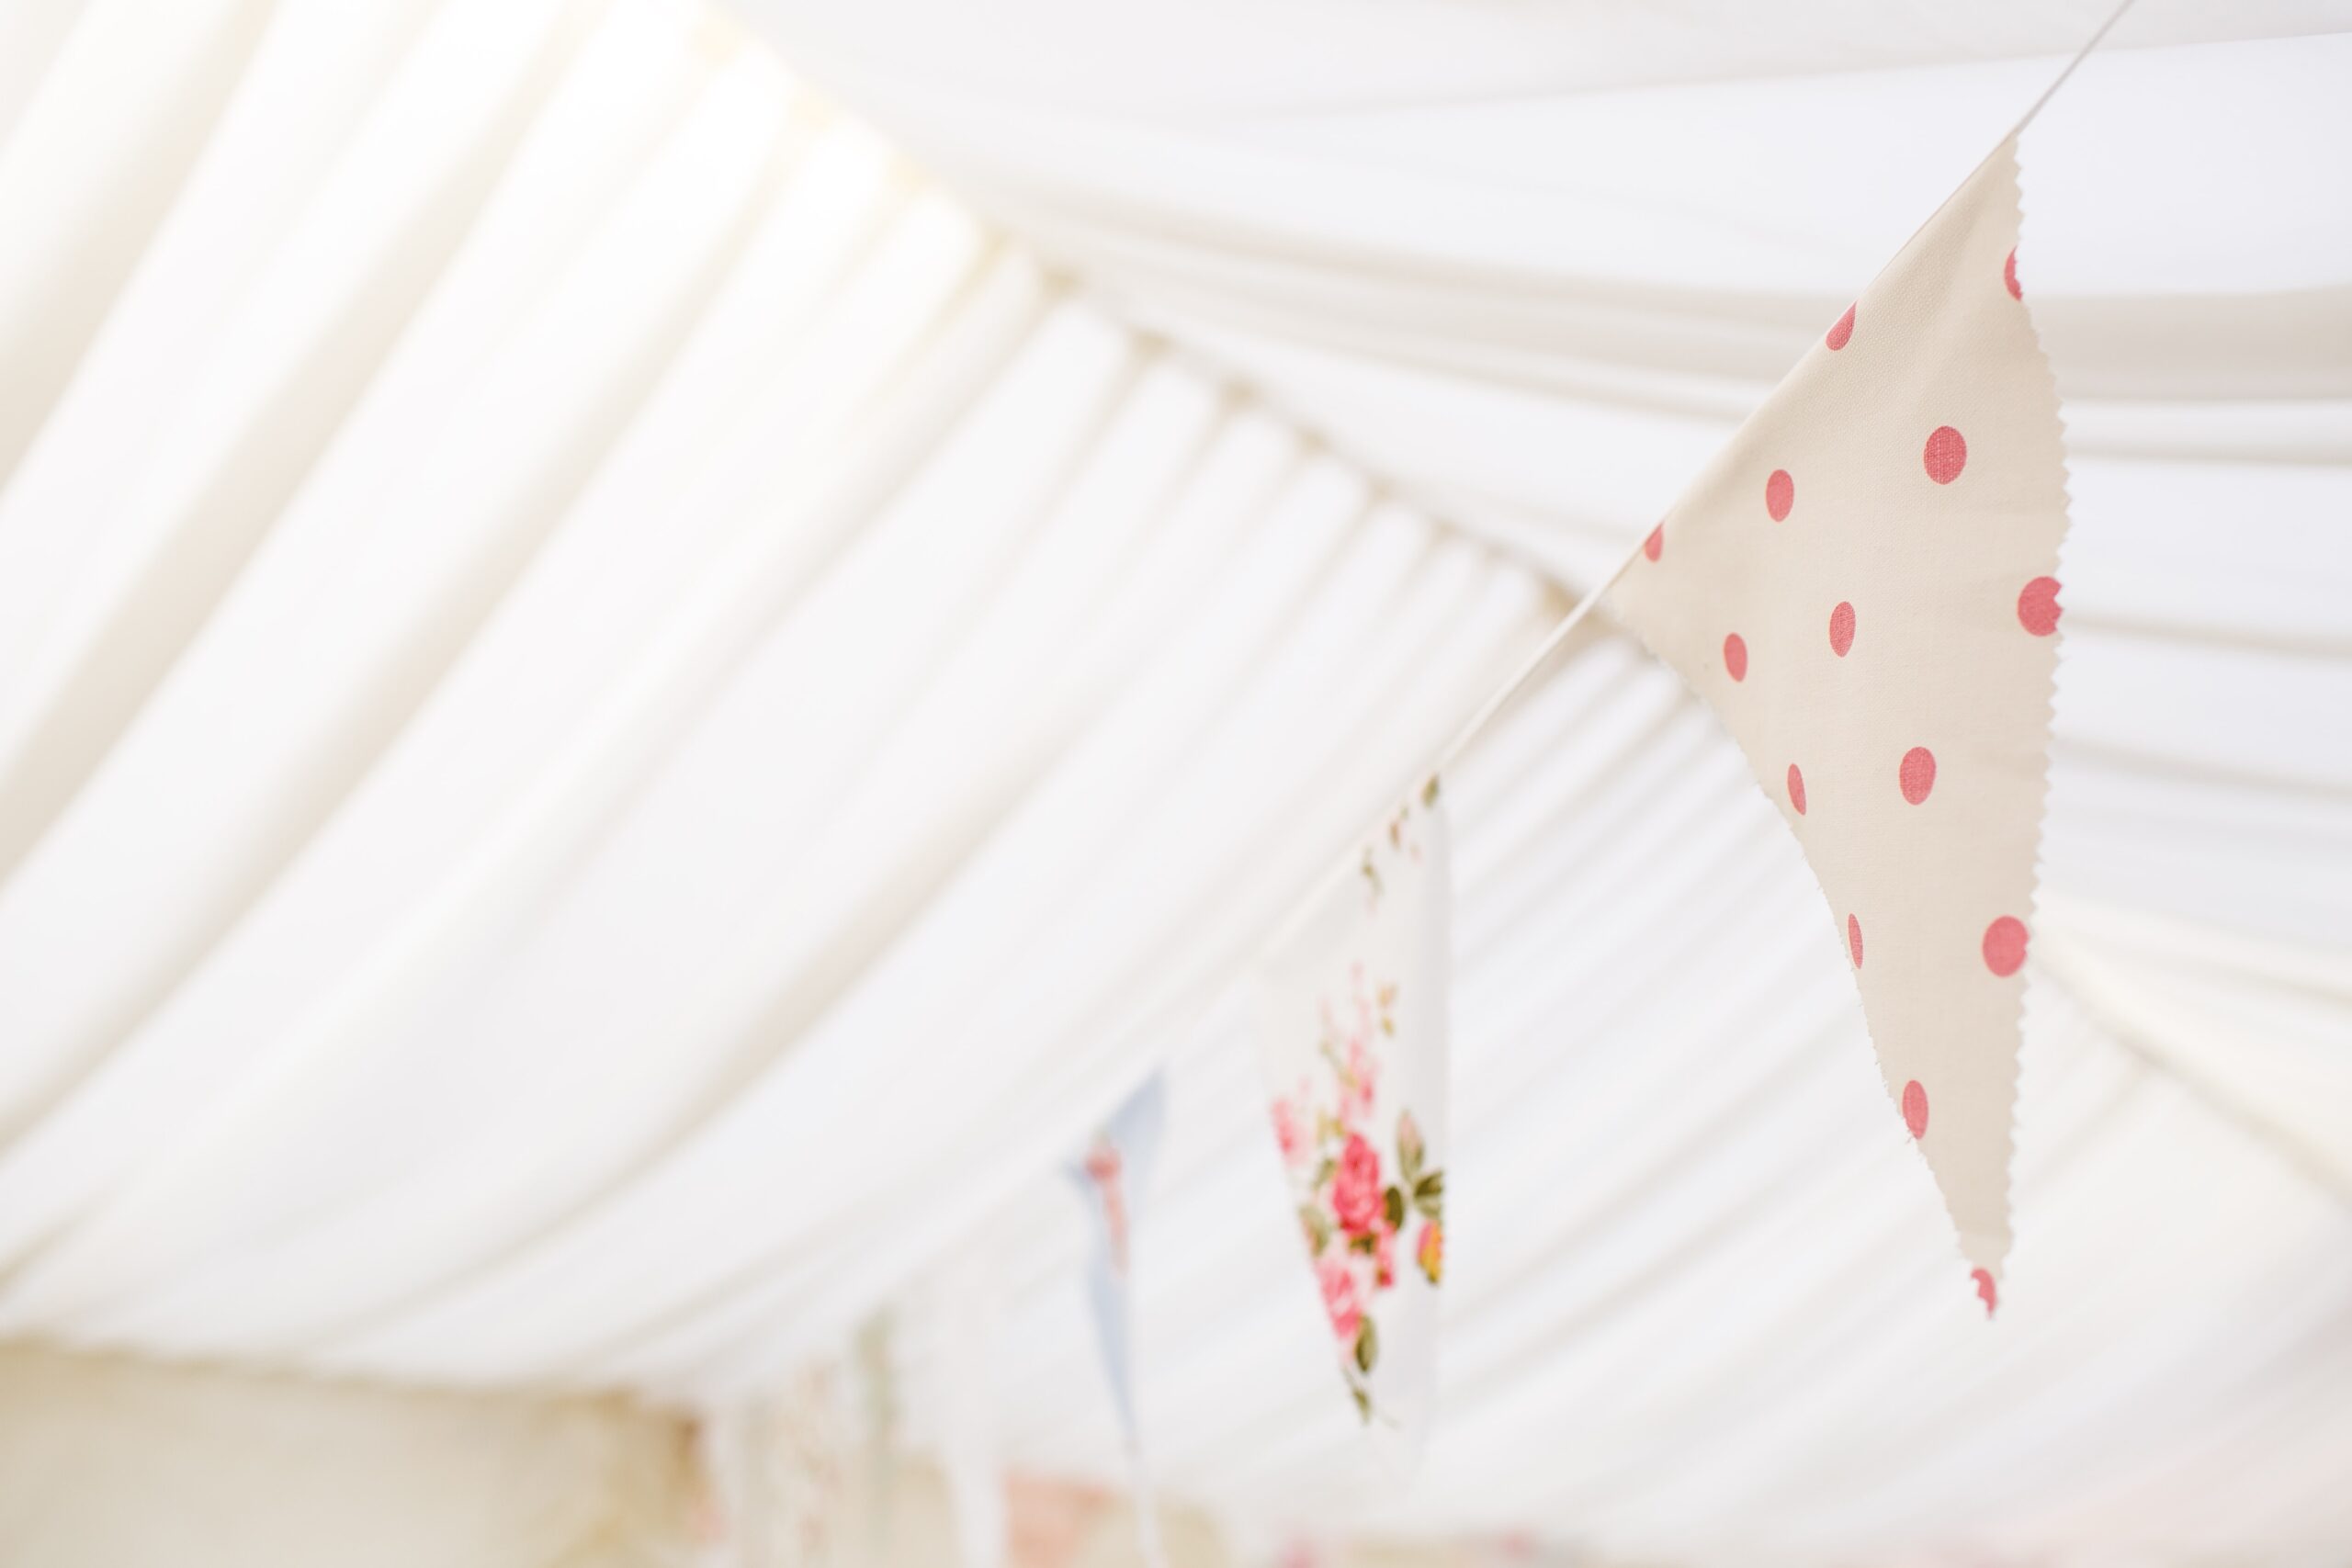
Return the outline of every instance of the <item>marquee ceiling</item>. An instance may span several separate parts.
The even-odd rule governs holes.
[[[1119,1459],[1075,1283],[1078,1213],[1050,1167],[1143,1072],[1171,1065],[1170,1138],[1140,1260],[1143,1416],[1170,1490],[1240,1519],[1554,1539],[1654,1561],[1931,1557],[2297,1561],[2352,1535],[2352,209],[2323,199],[2352,127],[2342,7],[2140,8],[2027,137],[2027,282],[2067,397],[2076,516],[2021,1106],[2018,1252],[1987,1328],[1877,1078],[1816,889],[1733,748],[1678,683],[1604,627],[1583,638],[1449,782],[1459,840],[1456,1111],[1444,1416],[1415,1488],[1369,1491],[1354,1468],[1227,987],[1252,943],[1679,482],[2097,25],[2090,6],[1992,6],[1963,38],[1935,6],[1017,6],[981,31],[956,6],[743,1],[744,15],[880,130],[843,115],[730,20],[653,0],[18,1],[1,14],[0,435],[0,1330],[431,1382],[612,1383],[714,1400],[765,1389],[971,1248],[994,1258],[1009,1300],[999,1401],[1020,1464],[1115,1476]],[[919,1311],[901,1336],[917,1434],[933,1369]]]

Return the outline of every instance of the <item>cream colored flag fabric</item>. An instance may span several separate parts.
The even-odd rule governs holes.
[[[1352,874],[1327,890],[1262,963],[1256,983],[1256,1031],[1271,1091],[1273,1127],[1342,1378],[1376,1444],[1400,1472],[1417,1461],[1433,1406],[1437,1295],[1443,1270],[1450,882],[1445,823],[1435,780],[1366,841]]]
[[[1988,1313],[2010,1240],[2008,1179],[2021,1005],[2045,783],[2059,605],[2054,573],[2067,517],[2062,432],[2055,389],[2018,282],[2019,202],[2014,139],[1996,150],[1826,333],[1648,538],[1613,596],[1617,613],[1716,708],[1804,847],[1857,982],[1893,1102],[1940,1186]]]

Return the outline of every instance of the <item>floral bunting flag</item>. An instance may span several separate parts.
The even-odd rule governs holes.
[[[1803,845],[1829,905],[1829,931],[1854,973],[1892,1104],[1939,1186],[1988,1313],[2010,1242],[2008,1181],[2021,1009],[2048,755],[2059,609],[2058,555],[2067,519],[2062,429],[2053,380],[2025,306],[2020,276],[2018,169],[2013,138],[1993,154],[1836,321],[1646,540],[1613,595],[1619,615],[1713,705]]]
[[[1363,846],[1353,874],[1327,891],[1263,961],[1257,976],[1255,1029],[1272,1096],[1272,1122],[1341,1377],[1361,1419],[1403,1465],[1416,1460],[1432,1407],[1438,1289],[1443,1278],[1450,888],[1445,823],[1434,778]]]

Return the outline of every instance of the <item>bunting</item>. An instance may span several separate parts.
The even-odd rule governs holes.
[[[1854,975],[1892,1104],[1939,1186],[1985,1310],[1993,1310],[2011,1235],[2008,1179],[2025,964],[2030,938],[2060,614],[2057,556],[2067,521],[2062,429],[2054,384],[2025,305],[2018,252],[2020,214],[2015,136],[2004,142],[1840,316],[1646,539],[1613,594],[1614,610],[1720,714],[1802,845],[1829,904],[1830,935]]]
[[[1327,887],[1262,961],[1255,979],[1255,1028],[1272,1098],[1272,1123],[1341,1376],[1362,1420],[1402,1467],[1416,1461],[1433,1406],[1437,1295],[1443,1278],[1450,888],[1446,826],[1434,777],[1418,798],[1401,807],[1363,847],[1351,874]]]

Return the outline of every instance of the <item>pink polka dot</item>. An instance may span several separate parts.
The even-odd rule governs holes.
[[[1936,775],[1936,761],[1932,752],[1925,747],[1914,747],[1904,755],[1899,767],[1899,783],[1903,795],[1909,803],[1916,805],[1923,803],[1932,791]]]
[[[2006,977],[2015,974],[2024,962],[2029,937],[2028,930],[2021,921],[2011,916],[2003,916],[1994,920],[1985,930],[1982,943],[1983,958],[1989,970],[1996,976]]]
[[[1787,772],[1787,790],[1790,801],[1796,813],[1802,817],[1806,812],[1806,798],[1803,776],[1798,765],[1792,762],[1789,766]]]
[[[1663,527],[1662,524],[1654,528],[1645,539],[1642,547],[1643,552],[1649,560],[1656,562],[1661,558],[1663,542]]]
[[[2017,604],[2018,616],[2024,628],[2036,637],[2051,636],[2056,628],[2063,608],[2056,599],[2062,586],[2055,578],[2041,576],[2029,581],[2019,594]]]
[[[1928,437],[1924,451],[1925,468],[1931,479],[1939,484],[1950,484],[1960,476],[1965,465],[1967,455],[1966,444],[1961,433],[1951,426],[1939,426]]]
[[[1841,350],[1850,339],[1855,322],[1855,308],[1851,305],[1827,333],[1825,339],[1827,347],[1833,351]]]
[[[1735,632],[1725,637],[1723,647],[1723,657],[1725,669],[1735,682],[1744,681],[1748,663],[1747,650],[1743,638]]]
[[[1974,1283],[1978,1296],[1984,1304],[1988,1317],[1993,1316],[1997,1305],[1997,1288],[1994,1279],[1988,1270],[1979,1268],[1972,1271],[1972,1279]]]
[[[1829,619],[1829,641],[1834,653],[1840,658],[1846,656],[1851,646],[1855,633],[1855,612],[1850,603],[1842,601],[1834,607]]]
[[[1785,469],[1776,469],[1769,476],[1766,487],[1766,503],[1769,514],[1775,523],[1785,520],[1792,509],[1794,494],[1792,477]]]
[[[1928,1123],[1928,1103],[1924,1087],[1916,1079],[1906,1083],[1901,1095],[1901,1110],[1906,1127],[1915,1139],[1924,1136]]]
[[[1859,970],[1863,961],[1863,939],[1857,917],[1849,914],[1847,924],[1847,936],[1852,964]]]
[[[2005,284],[2013,298],[2021,300],[2022,296],[2021,287],[2018,276],[2016,251],[2014,247],[2006,259],[2004,268]]]

